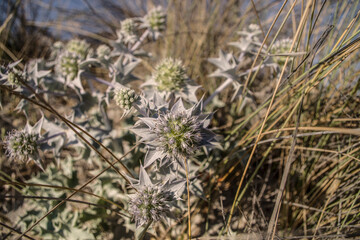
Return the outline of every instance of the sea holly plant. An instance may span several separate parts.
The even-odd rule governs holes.
[[[19,61],[1,69],[0,85],[6,85],[6,89],[22,98],[17,108],[30,115],[32,108],[31,103],[43,108],[48,112],[33,127],[28,123],[23,130],[10,132],[4,139],[5,150],[9,159],[25,162],[33,161],[44,171],[39,175],[30,176],[32,184],[47,175],[57,184],[62,177],[66,181],[76,179],[71,188],[78,187],[76,172],[67,179],[63,177],[63,173],[71,171],[78,163],[85,168],[93,168],[88,175],[95,175],[98,168],[111,170],[105,171],[96,177],[93,192],[100,195],[96,206],[106,203],[111,204],[110,210],[127,209],[128,213],[116,216],[123,225],[128,224],[134,232],[143,228],[143,233],[160,222],[169,222],[175,215],[179,216],[183,214],[185,206],[176,202],[184,198],[186,184],[188,203],[188,209],[190,213],[190,193],[203,197],[202,187],[197,179],[200,167],[208,165],[195,160],[199,156],[207,158],[200,152],[214,146],[215,134],[209,129],[212,113],[204,113],[203,98],[199,102],[195,93],[200,87],[188,76],[187,71],[181,60],[169,57],[164,59],[157,64],[149,80],[136,84],[135,80],[145,80],[144,76],[133,73],[142,62],[142,58],[148,58],[152,55],[141,49],[142,45],[147,39],[151,41],[159,38],[166,29],[166,12],[159,6],[142,18],[126,19],[120,22],[121,27],[117,32],[117,39],[112,39],[97,47],[95,52],[86,40],[74,39],[66,43],[56,42],[53,47],[49,58],[32,60],[25,64],[24,71],[14,70]],[[97,223],[106,224],[103,218],[107,216],[107,211],[82,209],[74,211],[65,203],[63,214],[53,216],[59,219],[45,222],[32,232],[44,238],[49,236],[45,223],[55,229],[54,234],[60,239],[79,233],[89,236],[98,236],[100,232]],[[127,154],[127,150],[137,141],[139,145],[120,170],[108,161],[107,154],[114,158],[119,154]],[[50,210],[48,206],[35,206],[32,201],[25,209],[35,212],[36,218],[41,218],[41,213]],[[43,197],[59,201],[67,195],[49,193],[45,191]],[[23,231],[29,228],[37,220],[26,212],[26,225]],[[59,100],[71,102],[71,108],[65,108]],[[117,131],[116,126],[125,122],[127,124],[121,131]],[[103,163],[93,166],[91,158],[95,158]],[[40,160],[41,151],[47,155],[46,162]],[[121,183],[121,191],[113,186],[115,182]],[[234,58],[234,64],[227,62],[233,69],[237,63]],[[139,166],[139,180],[134,180],[137,172]],[[117,104],[115,114],[111,103]],[[85,223],[91,223],[93,227],[87,228]],[[88,199],[86,194],[80,192],[83,198]],[[117,111],[122,108],[122,117]],[[49,182],[36,182],[43,185]],[[98,75],[96,69],[104,74]],[[178,215],[173,213],[176,207]],[[135,169],[127,169],[129,165]],[[74,91],[78,96],[71,95]],[[108,114],[110,108],[112,115]],[[127,190],[125,183],[129,184]]]

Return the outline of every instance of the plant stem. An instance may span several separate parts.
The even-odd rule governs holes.
[[[186,175],[187,191],[187,196],[188,212],[188,238],[191,239],[191,216],[190,199],[189,182],[189,173],[188,168],[187,159],[184,158],[185,167]]]
[[[149,32],[149,30],[146,30],[135,44],[131,47],[130,51],[132,52],[136,50],[146,38],[148,36]]]

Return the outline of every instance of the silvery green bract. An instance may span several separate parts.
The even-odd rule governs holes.
[[[184,168],[184,160],[191,157],[201,146],[210,146],[212,141],[214,140],[215,134],[207,128],[209,125],[212,114],[202,114],[203,104],[202,100],[189,109],[185,109],[183,102],[180,98],[171,108],[161,108],[154,116],[142,117],[131,130],[141,137],[141,140],[147,144],[148,150],[144,160],[144,167],[148,167],[157,160],[160,160],[160,164],[161,166],[167,163],[176,165],[179,164]]]
[[[261,42],[258,37],[261,33],[260,27],[258,25],[254,24],[250,24],[248,28],[237,32],[237,33],[240,37],[238,41],[234,42],[230,42],[229,45],[234,46],[238,48],[243,52],[246,52],[252,54],[256,54],[257,49],[261,46]]]

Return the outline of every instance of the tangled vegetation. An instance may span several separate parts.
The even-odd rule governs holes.
[[[25,1],[15,0],[0,3],[7,11],[0,13],[0,120],[1,126],[0,184],[0,239],[301,239],[358,239],[360,235],[360,123],[360,83],[359,79],[360,17],[360,1],[277,1],[234,0],[188,1],[137,1],[132,4],[120,3],[111,0],[74,2],[67,6],[60,6],[54,1]]]

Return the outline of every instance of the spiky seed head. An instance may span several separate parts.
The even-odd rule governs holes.
[[[153,76],[154,80],[157,84],[158,90],[163,91],[170,91],[168,92],[179,90],[183,87],[185,83],[188,78],[186,74],[186,71],[183,65],[181,60],[177,59],[170,58],[166,58],[156,66],[154,75]]]
[[[199,148],[201,140],[201,133],[202,123],[193,116],[189,116],[185,113],[173,113],[169,112],[159,116],[155,124],[153,131],[157,134],[159,142],[161,143],[159,147],[161,151],[166,152],[170,156],[177,158],[180,156],[186,157],[193,153]]]
[[[78,56],[74,54],[68,53],[66,54],[65,54],[60,57],[60,69],[61,75],[67,78],[67,79],[74,80],[76,77],[79,71],[79,64],[80,60]]]
[[[146,18],[147,22],[148,22],[149,26],[153,31],[157,31],[161,32],[161,31],[165,30],[166,26],[166,14],[162,7],[160,6],[157,7],[149,11],[145,18]]]
[[[125,34],[130,35],[135,35],[136,29],[136,25],[134,20],[130,18],[128,18],[120,22],[121,27],[121,31]]]
[[[115,94],[114,98],[117,105],[126,110],[130,110],[132,106],[133,103],[137,101],[139,97],[135,92],[133,89],[121,88],[122,89],[115,90]]]
[[[111,50],[107,45],[103,44],[101,45],[96,49],[96,53],[99,58],[104,59],[102,58],[106,58],[110,55],[111,51]]]
[[[8,157],[14,160],[18,160],[25,161],[29,159],[33,159],[35,156],[37,152],[38,146],[39,135],[34,133],[30,133],[23,131],[13,130],[13,131],[8,133],[8,134],[5,138],[5,143],[6,153]]]
[[[134,195],[132,196],[129,205],[129,211],[133,216],[135,220],[137,228],[150,222],[156,222],[161,220],[165,218],[171,207],[171,202],[175,200],[174,193],[168,190],[166,190],[162,187],[157,185],[149,185],[145,186],[142,186],[137,189],[139,191]]]
[[[81,59],[85,59],[89,51],[90,47],[90,46],[85,40],[73,39],[68,42],[66,46],[66,50],[71,53],[78,56]]]

